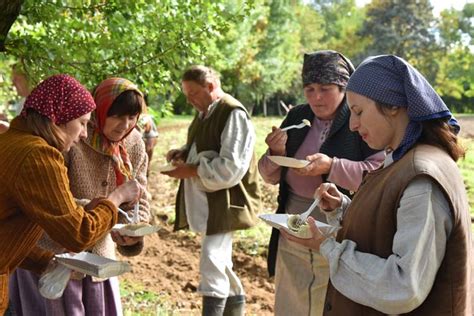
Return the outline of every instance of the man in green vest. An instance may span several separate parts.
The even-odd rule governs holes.
[[[176,166],[174,170],[164,173],[170,176],[181,179],[176,201],[176,213],[175,230],[189,227],[194,231],[202,234],[200,265],[200,281],[198,290],[203,296],[202,315],[210,316],[217,315],[244,315],[245,294],[240,280],[232,269],[232,238],[234,230],[247,229],[255,224],[257,211],[260,207],[260,192],[258,182],[257,162],[254,147],[256,137],[248,112],[240,102],[222,90],[218,74],[211,68],[203,66],[193,66],[182,75],[182,90],[188,101],[197,111],[196,116],[189,127],[186,145],[179,149],[170,150],[166,158]]]

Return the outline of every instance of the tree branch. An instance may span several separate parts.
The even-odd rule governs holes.
[[[5,52],[5,43],[6,39],[11,27],[17,18],[19,14],[24,0],[0,0],[0,52]]]

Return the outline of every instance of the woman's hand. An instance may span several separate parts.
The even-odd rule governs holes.
[[[291,241],[299,244],[308,248],[315,249],[313,250],[319,251],[320,246],[322,242],[326,239],[319,230],[316,225],[315,219],[310,216],[307,220],[310,230],[312,234],[312,237],[308,239],[302,239],[290,234],[282,229],[280,231],[283,237]]]
[[[302,168],[294,168],[295,173],[301,176],[319,176],[323,174],[329,174],[333,159],[328,156],[324,154],[320,153],[315,153],[317,154],[310,155],[305,158],[310,162],[306,167]]]
[[[288,138],[287,133],[282,131],[281,129],[274,126],[272,128],[272,132],[267,135],[265,141],[265,142],[268,146],[270,150],[270,154],[272,155],[276,155],[283,156],[286,154],[286,143]]]
[[[117,231],[111,231],[110,233],[113,241],[118,245],[123,246],[131,246],[143,241],[143,237],[142,236],[136,237],[120,235]]]
[[[341,206],[342,204],[342,194],[337,188],[335,184],[326,182],[328,183],[322,183],[316,190],[314,196],[320,196],[319,208],[323,211],[331,211]]]
[[[142,187],[137,180],[130,180],[119,186],[115,190],[109,194],[108,198],[117,207],[126,202],[134,203],[138,201],[141,195],[142,191]]]

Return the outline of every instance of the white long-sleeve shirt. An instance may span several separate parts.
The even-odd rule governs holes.
[[[446,248],[446,243],[452,229],[453,221],[448,202],[438,185],[431,179],[427,177],[419,177],[412,181],[404,191],[397,212],[397,230],[394,236],[392,254],[387,258],[382,258],[372,254],[358,251],[356,243],[350,240],[344,240],[339,243],[333,238],[329,238],[321,244],[320,253],[329,260],[331,282],[338,291],[350,299],[360,304],[369,306],[384,313],[394,315],[408,312],[421,305],[431,291],[438,270],[443,260]],[[391,164],[391,156],[387,156],[385,165]],[[332,214],[328,221],[333,221],[339,214]]]
[[[245,175],[249,168],[253,153],[256,138],[254,129],[247,115],[244,111],[235,109],[231,113],[220,137],[221,143],[221,147],[220,152],[212,151],[203,151],[198,154],[196,148],[196,143],[192,144],[187,157],[186,163],[198,165],[197,173],[198,177],[190,178],[184,180],[185,199],[187,219],[191,229],[196,232],[205,232],[207,228],[208,212],[209,214],[206,192],[212,192],[232,187],[238,184]],[[210,107],[206,116],[199,119],[208,119],[212,114],[218,101],[216,101]]]

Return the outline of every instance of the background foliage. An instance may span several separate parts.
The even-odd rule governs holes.
[[[179,78],[185,67],[194,63],[208,64],[222,73],[224,89],[237,96],[253,113],[280,114],[279,100],[294,104],[302,101],[300,72],[303,53],[321,49],[334,49],[340,51],[353,60],[356,65],[371,54],[393,53],[408,59],[425,75],[455,112],[471,112],[474,99],[474,59],[473,55],[474,3],[467,3],[462,10],[448,9],[435,18],[429,0],[374,0],[364,7],[357,7],[354,0],[315,0],[311,1],[261,0],[165,0],[161,1],[145,0],[24,0],[20,13],[6,38],[5,52],[0,55],[0,106],[16,97],[10,81],[11,64],[20,62],[34,84],[54,73],[70,73],[91,89],[103,79],[110,76],[123,76],[135,82],[148,94],[148,102],[159,117],[177,113],[190,113],[191,109],[180,94]]]

